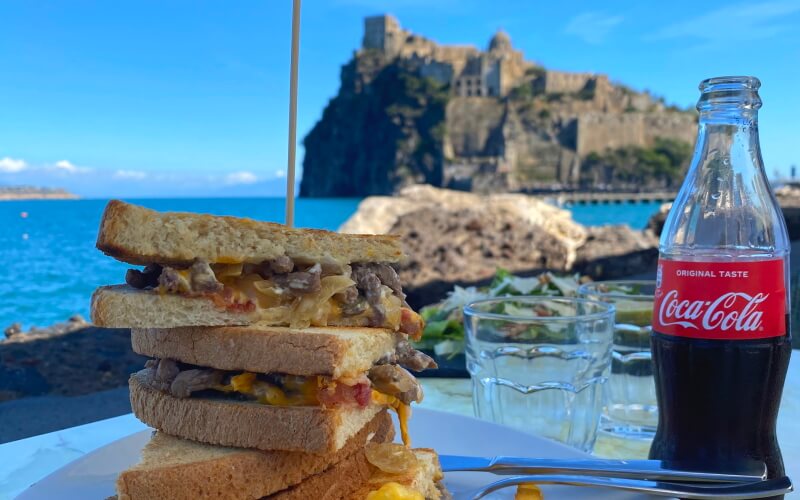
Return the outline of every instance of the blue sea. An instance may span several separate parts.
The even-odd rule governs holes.
[[[128,266],[102,254],[94,247],[99,221],[107,200],[36,200],[0,202],[0,262],[4,263],[0,276],[0,331],[14,322],[20,322],[25,329],[34,326],[45,326],[65,319],[77,312],[88,319],[90,294],[97,286],[122,282]],[[184,199],[127,200],[158,210],[187,211],[249,217],[266,221],[283,222],[285,201],[281,198]],[[628,224],[635,228],[643,228],[649,217],[658,210],[659,203],[610,205],[577,205],[570,208],[576,221],[587,225]],[[360,199],[298,199],[296,205],[295,225],[299,226],[336,230],[356,209]]]

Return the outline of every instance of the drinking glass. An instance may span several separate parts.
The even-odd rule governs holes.
[[[602,404],[602,388],[607,380],[610,362],[614,309],[613,304],[576,298],[534,297],[509,297],[473,302],[464,308],[467,368],[471,376],[474,411],[478,417],[562,442],[589,453],[594,445]]]
[[[650,339],[652,314],[655,286],[655,281],[628,281],[593,282],[585,284],[578,288],[578,297],[612,303],[616,309],[610,378],[605,390],[605,403],[600,425],[600,433],[609,433],[612,437],[630,440],[652,440],[657,426],[658,410],[651,358]]]

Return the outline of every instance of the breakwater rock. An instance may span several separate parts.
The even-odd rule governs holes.
[[[598,279],[618,278],[654,269],[657,257],[656,240],[651,232],[636,231],[626,226],[585,227],[573,221],[569,212],[553,206],[535,197],[519,194],[497,194],[485,195],[441,189],[423,185],[405,187],[396,197],[370,197],[363,200],[355,214],[339,229],[344,232],[361,233],[390,233],[402,235],[408,258],[399,268],[411,305],[417,307],[438,301],[455,285],[483,284],[492,278],[497,267],[502,267],[522,276],[547,270],[562,272],[580,272]]]
[[[790,240],[795,241],[800,240],[800,187],[790,186],[784,186],[775,191],[776,197],[785,219]],[[672,203],[664,203],[656,213],[652,215],[647,224],[647,229],[651,230],[656,236],[660,236],[668,213]]]
[[[107,329],[94,327],[84,323],[76,328],[65,328],[63,323],[27,333],[16,333],[0,341],[0,402],[29,396],[50,395],[75,396],[97,392],[127,385],[129,375],[143,367],[146,358],[134,353],[131,348],[130,331],[126,329]]]

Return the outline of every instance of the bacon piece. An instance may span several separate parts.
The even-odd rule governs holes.
[[[325,407],[349,406],[356,405],[363,408],[367,406],[371,400],[371,385],[367,382],[360,382],[354,385],[348,385],[339,381],[326,387],[321,388],[318,397],[320,404]]]
[[[255,311],[256,307],[255,303],[251,300],[247,300],[246,302],[235,302],[233,289],[229,287],[225,286],[221,292],[217,293],[207,293],[203,295],[211,300],[217,308],[226,309],[231,312],[242,313],[249,313]]]
[[[424,329],[424,321],[420,315],[408,308],[401,308],[401,318],[399,331],[406,334],[414,340],[420,340]]]

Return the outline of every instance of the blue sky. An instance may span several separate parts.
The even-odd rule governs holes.
[[[65,187],[84,196],[276,195],[283,192],[286,166],[291,1],[154,1],[6,0],[0,3],[0,185],[21,183]],[[602,72],[637,89],[647,89],[685,107],[696,102],[698,82],[709,76],[750,73],[762,79],[761,141],[768,172],[786,174],[791,164],[800,162],[800,0],[756,2],[706,2],[576,1],[566,2],[458,0],[305,0],[303,4],[298,123],[298,140],[308,132],[338,88],[339,70],[361,43],[364,16],[390,12],[408,29],[443,43],[485,45],[498,27],[506,30],[527,58],[556,69]]]

